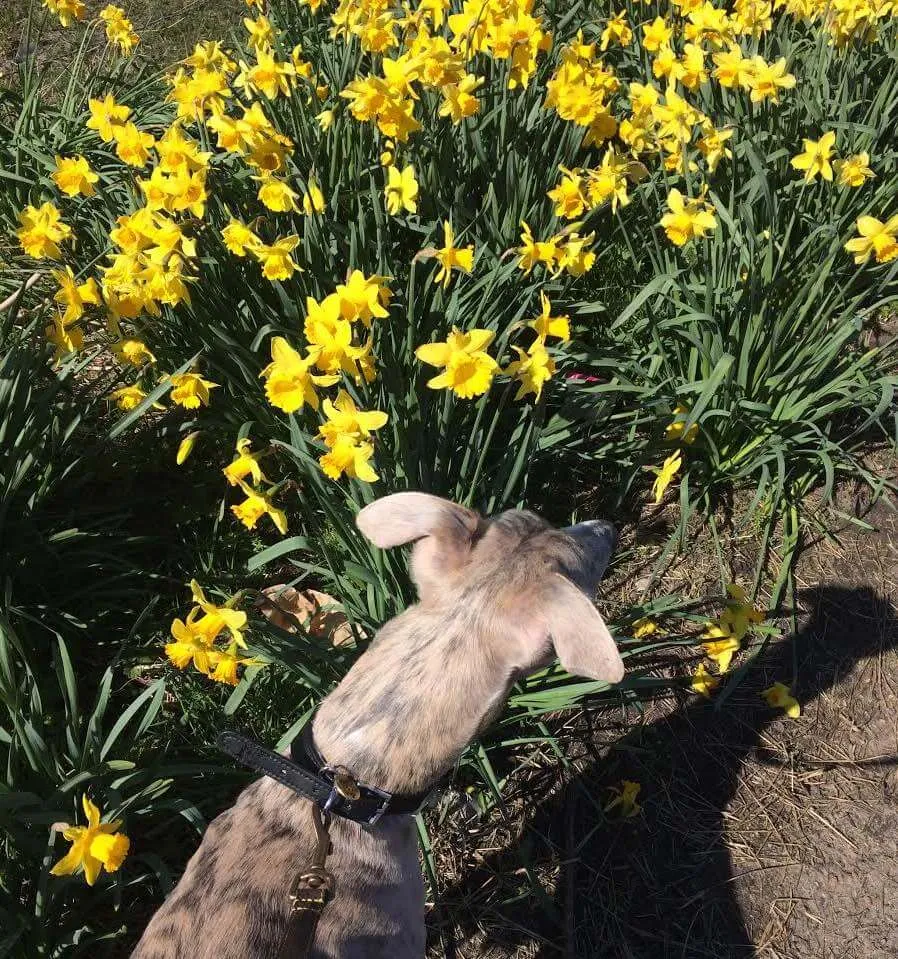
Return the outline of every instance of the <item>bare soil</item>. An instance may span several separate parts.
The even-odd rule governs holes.
[[[441,829],[434,853],[442,868],[437,901],[431,912],[432,955],[463,959],[607,957],[617,959],[841,959],[898,957],[898,618],[898,517],[884,504],[866,518],[879,529],[866,533],[853,526],[805,551],[797,570],[797,608],[781,639],[769,642],[732,696],[705,701],[682,692],[650,704],[642,719],[610,713],[578,716],[567,731],[567,769],[553,756],[538,757],[508,785],[506,808],[493,816]],[[640,782],[641,813],[627,820],[603,811],[620,780]],[[797,721],[767,707],[758,694],[775,680],[791,685],[803,708]],[[704,575],[696,558],[692,571],[694,581]]]

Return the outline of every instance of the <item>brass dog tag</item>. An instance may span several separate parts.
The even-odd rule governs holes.
[[[339,795],[346,800],[354,801],[359,799],[361,795],[358,785],[354,779],[346,772],[338,769],[334,775],[334,787]]]

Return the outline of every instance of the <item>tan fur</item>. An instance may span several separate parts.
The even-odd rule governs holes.
[[[387,547],[414,541],[411,568],[421,601],[385,625],[333,693],[324,700],[313,722],[315,744],[329,763],[346,766],[360,781],[394,792],[417,792],[435,783],[502,708],[513,681],[559,656],[568,669],[614,683],[623,676],[623,665],[606,627],[584,592],[593,592],[613,549],[613,532],[604,524],[586,524],[558,532],[533,514],[513,510],[487,522],[474,512],[425,494],[403,493],[381,499],[359,513],[358,526],[375,544]],[[309,803],[272,780],[262,779],[244,790],[236,804],[213,822],[175,890],[152,920],[131,959],[275,959],[286,926],[288,889],[296,873],[309,862],[313,844]],[[331,827],[333,853],[327,862],[336,877],[337,893],[319,923],[312,959],[419,959],[425,953],[424,893],[412,816],[397,816],[367,828],[336,818]]]

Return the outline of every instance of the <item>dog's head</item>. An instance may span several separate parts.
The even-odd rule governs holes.
[[[510,510],[490,520],[469,509],[428,494],[409,492],[386,496],[361,510],[356,523],[365,536],[381,549],[413,543],[410,569],[422,604],[469,610],[490,627],[482,632],[496,648],[490,652],[515,673],[524,674],[549,663],[556,654],[569,673],[617,683],[625,672],[616,644],[590,599],[611,557],[617,538],[612,524],[591,520],[559,531],[531,512]]]

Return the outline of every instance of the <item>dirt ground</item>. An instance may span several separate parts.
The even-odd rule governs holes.
[[[552,759],[509,787],[507,809],[483,823],[442,831],[435,851],[444,868],[437,905],[431,910],[432,955],[463,959],[608,957],[612,959],[852,959],[898,957],[898,618],[898,517],[883,505],[866,518],[879,529],[871,534],[852,527],[806,551],[797,568],[798,631],[768,645],[735,693],[722,704],[684,695],[651,705],[639,726],[609,714],[592,718],[596,729],[583,728],[583,716],[570,731],[573,769],[564,773]],[[641,783],[641,814],[624,820],[603,814],[612,788],[623,779]],[[766,707],[758,693],[777,679],[791,685],[803,708],[797,721]]]

